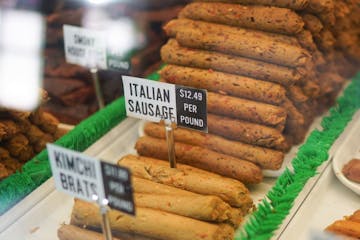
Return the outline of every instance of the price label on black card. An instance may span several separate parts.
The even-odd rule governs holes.
[[[125,60],[124,61],[124,57],[120,54],[116,52],[112,51],[111,52],[108,48],[107,51],[107,56],[106,54],[107,60],[107,69],[116,71],[120,71],[124,72],[124,70],[129,71],[131,67],[130,62],[131,61]]]
[[[177,125],[180,126],[207,132],[207,94],[206,90],[176,85],[176,97],[177,119]]]
[[[104,185],[105,196],[108,201],[108,205],[112,208],[130,214],[135,215],[135,209],[133,195],[133,191],[131,181],[131,175],[130,171],[126,168],[104,162],[101,162],[101,167]]]

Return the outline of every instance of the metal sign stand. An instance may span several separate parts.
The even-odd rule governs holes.
[[[91,68],[90,71],[92,75],[93,84],[94,86],[97,99],[100,110],[104,108],[104,101],[100,86],[98,75],[98,69],[96,68]]]
[[[112,240],[112,235],[109,218],[108,215],[108,209],[107,205],[100,204],[100,211],[102,223],[102,230],[105,240]]]
[[[171,169],[172,168],[176,168],[176,162],[175,147],[174,134],[175,122],[171,121],[166,121],[165,119],[165,130],[167,143],[168,149],[168,155]]]

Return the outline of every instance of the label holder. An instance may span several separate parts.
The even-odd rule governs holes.
[[[54,176],[55,184],[57,190],[90,202],[96,202],[99,207],[99,213],[101,217],[101,223],[104,239],[108,240],[112,240],[112,236],[111,227],[108,215],[109,209],[109,205],[128,214],[135,215],[135,209],[131,179],[131,172],[126,168],[98,160],[75,151],[51,144],[47,144],[50,165]],[[106,187],[105,180],[110,177],[119,181],[119,184],[126,184],[123,188],[128,190],[120,192],[119,198],[130,202],[131,206],[131,210],[126,210],[123,208],[117,208],[108,200],[108,196],[111,196],[111,189]],[[79,182],[87,180],[91,176],[94,186],[97,190],[91,195],[79,195],[79,192],[69,192],[66,184],[64,183],[67,178],[61,178],[61,176],[68,175]],[[84,166],[86,165],[89,172],[85,173],[83,169],[80,172],[79,164]],[[106,166],[112,168],[109,174],[105,173]],[[120,172],[125,173],[120,176]]]

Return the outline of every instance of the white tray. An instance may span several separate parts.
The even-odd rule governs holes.
[[[293,222],[293,218],[298,217],[299,212],[303,209],[303,204],[308,201],[309,194],[316,194],[316,190],[313,189],[318,186],[318,184],[323,181],[329,181],[322,178],[328,178],[332,181],[336,181],[337,179],[324,173],[326,169],[326,171],[330,171],[330,174],[333,174],[331,170],[331,161],[327,161],[319,167],[317,171],[319,174],[309,180],[295,201],[293,207],[281,226],[276,232],[274,239],[311,239],[307,236],[302,238],[300,236],[295,238],[286,238],[282,237],[283,233],[290,231],[293,227],[295,232],[293,236],[296,236],[296,228],[299,227],[302,229],[310,229],[305,227],[303,227],[301,221],[305,221],[308,228],[312,224],[307,224],[309,220],[306,217],[306,215],[300,218],[299,222]],[[352,121],[348,125],[342,134],[340,135],[332,146],[329,152],[329,159],[333,159],[336,154],[340,152],[340,148],[346,140],[352,137],[354,130],[360,127],[360,109],[353,117]],[[310,212],[319,207],[318,203],[315,201],[309,210]],[[338,208],[341,209],[343,205],[339,204]],[[328,211],[332,211],[331,207]],[[339,184],[338,180],[336,184]],[[305,233],[309,234],[310,232]]]
[[[332,167],[333,161],[327,161],[318,169],[319,175],[308,181],[313,183],[308,183],[296,201],[293,208],[281,227],[277,232],[275,239],[287,240],[288,239],[310,239],[311,236],[317,236],[322,234],[324,229],[334,221],[343,217],[343,216],[352,214],[356,209],[360,209],[360,197],[342,184],[336,177]],[[335,142],[330,151],[330,159],[335,159],[347,157],[349,152],[354,153],[355,149],[354,144],[360,144],[360,111],[358,111],[339,138]]]
[[[311,190],[309,194],[301,205],[297,212],[287,224],[285,229],[280,233],[277,239],[283,240],[296,239],[312,239],[311,236],[315,233],[322,233],[325,228],[336,220],[342,219],[345,215],[351,215],[355,210],[360,209],[360,197],[340,183],[335,176],[330,163],[328,163],[326,168],[321,177],[314,187]]]

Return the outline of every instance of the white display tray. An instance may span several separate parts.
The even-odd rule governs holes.
[[[336,177],[333,170],[331,162],[327,162],[325,170],[317,183],[311,190],[305,201],[301,205],[301,206],[286,227],[283,232],[280,233],[278,239],[284,240],[295,239],[314,239],[310,236],[323,232],[325,228],[336,220],[340,220],[347,215],[351,215],[355,210],[360,209],[360,197],[342,184]]]
[[[69,223],[73,201],[72,197],[66,195],[55,190],[53,180],[50,179],[4,215],[0,217],[0,240],[10,240],[14,239],[21,240],[40,240],[57,239],[57,230],[62,223]],[[107,161],[116,162],[122,155],[130,153],[135,153],[134,145],[138,137],[138,132],[140,121],[132,119],[126,119],[97,142],[84,152],[87,154]],[[299,222],[293,222],[299,211],[299,207],[305,205],[307,198],[314,188],[315,184],[322,175],[318,175],[309,181],[297,199],[291,212],[278,232],[276,237],[287,232],[289,226],[297,228],[297,224],[304,225],[301,221],[308,221],[307,216],[302,216]],[[263,183],[249,187],[255,204],[259,203],[275,182],[275,178],[266,178]],[[343,141],[349,134],[355,122],[359,122],[354,120],[338,140],[329,154],[332,156],[341,141]],[[343,205],[338,204],[339,212]],[[302,239],[300,238],[281,238],[284,239]],[[356,120],[358,120],[360,114],[357,114]],[[337,181],[337,179],[332,179],[332,181]],[[345,215],[347,209],[344,208]]]
[[[290,212],[280,227],[276,232],[274,239],[310,239],[308,236],[304,238],[299,237],[293,238],[286,238],[282,236],[293,228],[295,229],[292,236],[296,236],[297,227],[302,228],[305,223],[307,224],[309,221],[306,216],[301,217],[299,222],[293,222],[295,216],[298,217],[299,212],[301,212],[303,208],[305,202],[307,202],[310,194],[316,195],[318,193],[313,189],[319,187],[318,185],[324,182],[331,181],[336,181],[336,186],[335,192],[339,190],[340,194],[344,189],[347,191],[346,187],[339,182],[337,178],[332,176],[334,175],[331,170],[331,163],[334,156],[341,152],[341,148],[348,139],[352,137],[355,130],[360,128],[360,109],[353,117],[352,121],[348,125],[341,135],[337,139],[332,146],[329,152],[329,160],[325,162],[317,169],[319,174],[314,177],[310,179],[304,187],[302,191],[296,199],[292,208]],[[316,214],[315,210],[319,207],[319,203],[315,202],[311,205],[313,206],[309,205],[310,209],[308,211],[313,211],[314,214]],[[338,204],[338,208],[339,210],[343,209],[343,204]],[[333,208],[329,207],[328,211],[331,212]],[[352,195],[349,201],[353,201],[352,200],[354,196]],[[304,234],[308,234],[311,232],[308,231]],[[325,171],[330,172],[325,175]],[[309,223],[307,226],[308,227],[312,226]],[[355,141],[359,142],[359,138]],[[329,178],[329,173],[331,176]],[[360,205],[360,202],[357,204]],[[343,210],[346,211],[346,208]],[[323,219],[326,220],[326,217]],[[359,201],[360,199],[356,200]]]

